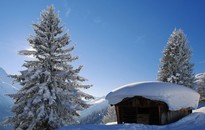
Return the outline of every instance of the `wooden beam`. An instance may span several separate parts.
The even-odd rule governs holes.
[[[122,121],[120,119],[119,106],[116,106],[115,104],[115,109],[117,117],[117,122],[118,124],[122,124]]]

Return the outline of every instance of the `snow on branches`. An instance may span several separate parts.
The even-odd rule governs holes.
[[[181,29],[177,30],[175,29],[172,33],[163,52],[163,57],[161,60],[160,66],[158,74],[158,79],[159,81],[168,82],[174,83],[182,85],[189,87],[193,87],[194,83],[193,67],[194,65],[190,63],[191,58],[191,54],[192,52],[188,45],[185,34],[184,33]]]
[[[79,115],[77,111],[81,110],[89,106],[85,101],[85,99],[90,99],[94,97],[81,91],[81,89],[86,89],[92,86],[90,85],[83,85],[82,82],[87,80],[79,75],[82,66],[79,66],[76,70],[70,63],[79,58],[76,56],[72,56],[71,53],[74,48],[73,46],[69,47],[68,46],[70,43],[70,38],[67,33],[62,34],[63,30],[63,26],[59,26],[60,22],[59,15],[55,13],[53,5],[46,10],[42,12],[41,17],[39,22],[33,24],[33,27],[35,34],[28,39],[29,43],[34,50],[23,50],[18,53],[22,55],[28,56],[32,55],[36,60],[27,61],[22,65],[27,69],[23,71],[22,70],[20,75],[16,75],[12,76],[23,86],[16,94],[9,94],[15,101],[12,111],[14,114],[14,116],[9,118],[6,122],[14,124],[14,129],[27,129],[40,130],[54,129],[68,124],[72,124],[76,123],[75,119],[74,117]]]

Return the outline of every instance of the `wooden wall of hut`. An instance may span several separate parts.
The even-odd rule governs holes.
[[[187,115],[192,112],[188,109],[182,109],[178,111],[169,111],[166,103],[159,101],[154,101],[138,96],[137,96],[133,98],[129,98],[125,99],[121,102],[115,105],[115,108],[117,116],[117,120],[118,124],[127,123],[137,123],[141,124],[160,125],[167,124],[175,121]]]

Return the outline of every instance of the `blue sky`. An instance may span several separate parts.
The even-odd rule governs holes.
[[[15,74],[24,69],[21,66],[26,58],[17,54],[17,51],[29,48],[27,38],[34,33],[32,29],[32,23],[37,22],[40,16],[40,12],[48,7],[49,5],[54,4],[56,11],[60,11],[60,17],[67,33],[68,31],[72,40],[72,44],[77,44],[73,54],[81,57],[73,64],[76,66],[82,64],[85,65],[80,74],[89,80],[86,84],[94,84],[92,88],[86,91],[95,96],[101,96],[105,95],[113,89],[122,85],[134,82],[152,80],[156,80],[159,64],[159,60],[162,56],[162,52],[170,35],[175,28],[182,28],[187,36],[191,48],[193,52],[192,61],[195,65],[194,69],[194,73],[205,72],[205,45],[204,40],[205,32],[205,1],[201,0],[66,0],[1,0],[0,3],[0,51],[0,67],[4,68],[9,74]]]

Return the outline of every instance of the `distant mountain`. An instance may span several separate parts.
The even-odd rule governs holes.
[[[16,92],[20,86],[21,85],[16,84],[15,87],[13,84],[12,86],[13,79],[7,76],[9,75],[5,72],[5,70],[0,67],[0,121],[2,121],[7,118],[7,117],[12,115],[11,110],[12,104],[13,106],[13,100],[9,97],[5,95],[7,94],[11,94]],[[8,127],[4,127],[0,126],[0,130],[6,130],[10,128]]]

